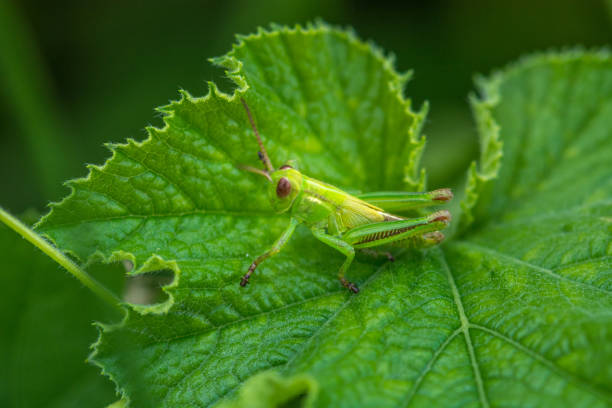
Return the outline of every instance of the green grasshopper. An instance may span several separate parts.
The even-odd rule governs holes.
[[[307,176],[291,166],[286,164],[275,170],[270,160],[256,126],[249,108],[244,99],[240,98],[260,148],[258,155],[265,166],[265,170],[247,166],[240,166],[245,170],[264,176],[270,183],[268,193],[273,209],[279,213],[289,212],[291,216],[289,225],[268,251],[256,258],[240,281],[242,287],[247,285],[253,272],[266,259],[279,253],[292,235],[297,225],[301,223],[309,227],[316,238],[345,255],[346,259],[339,269],[338,278],[343,286],[354,293],[359,293],[358,287],[346,279],[345,275],[354,258],[356,248],[371,252],[368,248],[389,245],[408,248],[426,248],[440,243],[445,237],[439,230],[448,226],[451,218],[449,211],[441,210],[419,218],[404,218],[385,211],[404,211],[448,202],[453,196],[450,189],[440,189],[423,193],[397,192],[378,192],[354,196],[328,184]],[[389,260],[393,260],[391,254],[387,253]]]

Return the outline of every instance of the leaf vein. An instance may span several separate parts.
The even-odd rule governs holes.
[[[597,291],[608,295],[612,295],[612,291],[593,285],[589,283],[575,280],[556,273],[549,269],[538,266],[497,250],[490,248],[468,241],[461,241],[461,242],[454,244],[460,246],[469,246],[484,252],[501,257],[539,272],[559,280],[563,280],[574,284],[584,286]]]
[[[244,212],[222,211],[216,210],[195,210],[173,213],[145,214],[129,214],[117,216],[102,217],[86,219],[81,221],[77,221],[53,224],[53,228],[48,228],[48,230],[57,229],[62,229],[60,227],[78,225],[93,222],[99,222],[142,218],[146,219],[153,218],[178,218],[196,215],[230,216],[233,217],[268,217],[272,218],[279,217],[279,215],[269,212],[258,212],[254,211]]]
[[[180,185],[177,181],[173,180],[167,175],[155,170],[144,162],[144,160],[140,160],[132,156],[128,152],[128,148],[122,150],[122,153],[129,159],[136,163],[140,164],[143,168],[147,169],[150,173],[164,180],[169,184],[176,188],[181,195],[187,199],[190,203],[193,208],[198,208],[195,198],[190,195],[184,187]],[[150,152],[146,151],[144,152],[148,154]]]
[[[140,347],[144,347],[161,342],[172,342],[190,337],[207,334],[218,330],[222,330],[228,327],[264,316],[276,313],[280,311],[305,304],[310,302],[347,292],[343,289],[336,291],[330,292],[298,301],[278,308],[250,315],[244,317],[221,325],[209,327],[203,329],[199,329],[188,333],[162,339],[157,339],[154,341],[140,345]]]
[[[462,327],[459,327],[451,333],[432,355],[430,359],[423,368],[416,380],[415,379],[414,385],[411,389],[405,401],[402,405],[405,408],[409,406],[412,400],[416,394],[424,379],[429,372],[440,355],[458,334],[462,333],[463,331]]]
[[[478,324],[470,323],[470,328],[480,330],[500,339],[511,345],[546,366],[552,371],[568,380],[572,380],[579,384],[583,388],[611,402],[612,402],[612,395],[596,388],[579,376],[564,369],[542,355],[517,341],[495,330]]]
[[[168,386],[168,390],[165,394],[161,401],[165,402],[170,394],[171,390],[176,388],[183,384],[185,381],[199,371],[211,358],[215,353],[218,347],[220,340],[221,335],[221,331],[218,331],[215,340],[215,342],[207,357],[204,359],[197,365],[172,385]],[[203,406],[198,398],[194,400],[199,402],[198,406]]]
[[[303,118],[281,95],[276,89],[269,87],[283,103],[290,110],[295,114],[295,118],[299,118],[299,119],[316,139],[324,146],[326,151],[339,163],[343,163],[343,167],[347,170],[353,167],[346,155],[339,154],[327,143],[325,139],[315,131],[312,123],[307,118]],[[283,36],[279,36],[282,43],[288,65],[294,74],[302,100],[306,105],[308,101],[303,84],[304,82],[298,73],[293,61],[290,56],[290,50],[285,38]],[[248,47],[246,47],[250,53],[257,61],[261,65],[259,58],[256,53]]]
[[[461,299],[460,294],[443,252],[440,252],[446,274],[450,285],[461,322],[461,329],[464,335],[473,371],[478,394],[481,405],[485,408],[490,406],[486,395],[479,365],[477,360],[469,331],[469,327],[470,323],[465,312]]]
[[[318,334],[340,314],[353,300],[356,296],[349,296],[345,302],[313,333],[310,337],[304,344],[301,349],[294,354],[294,356],[285,363],[285,370],[295,359],[313,340]],[[361,286],[362,289],[368,285],[372,281],[377,277],[382,270],[390,261],[387,261],[377,269]]]
[[[181,154],[194,158],[201,161],[211,161],[207,159],[196,155],[186,151],[169,143],[170,138],[166,138],[160,137],[159,140],[171,149],[176,151]],[[204,168],[208,176],[206,179],[210,181],[217,193],[216,195],[225,209],[226,207],[224,200],[224,195],[218,185],[217,180],[211,173],[208,166]]]

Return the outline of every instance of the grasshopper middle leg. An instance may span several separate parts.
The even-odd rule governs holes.
[[[403,220],[368,224],[350,230],[341,237],[330,235],[321,229],[312,229],[313,236],[344,254],[346,258],[338,273],[338,277],[343,286],[355,293],[359,292],[357,286],[346,279],[345,274],[354,258],[356,249],[368,248],[412,239],[416,240],[413,244],[420,244],[429,240],[435,240],[439,238],[429,238],[430,234],[437,237],[436,231],[447,226],[450,221],[450,215],[448,211],[442,210],[423,217]]]
[[[351,245],[339,238],[328,234],[323,230],[317,229],[313,229],[312,232],[315,237],[324,243],[336,249],[346,256],[346,260],[342,265],[338,273],[338,278],[344,287],[355,293],[360,292],[356,285],[346,279],[345,274],[353,260],[355,255],[355,250]]]

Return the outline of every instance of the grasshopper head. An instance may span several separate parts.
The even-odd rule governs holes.
[[[268,189],[268,194],[273,208],[276,212],[280,213],[288,211],[291,207],[301,189],[302,183],[302,174],[298,171],[287,165],[285,165],[270,174],[272,181]]]

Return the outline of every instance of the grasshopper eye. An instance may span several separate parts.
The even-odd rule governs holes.
[[[291,191],[291,184],[289,180],[285,177],[281,177],[277,185],[276,192],[276,193],[279,198],[283,198],[289,195]]]

